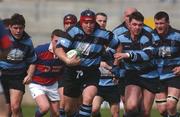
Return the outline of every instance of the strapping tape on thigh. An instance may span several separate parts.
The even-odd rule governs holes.
[[[167,100],[165,99],[156,99],[155,102],[159,104],[162,104],[167,102]]]
[[[167,100],[170,100],[178,102],[179,100],[176,96],[168,95]]]

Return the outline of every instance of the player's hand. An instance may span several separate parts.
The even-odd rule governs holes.
[[[180,66],[176,67],[172,70],[175,75],[180,75]]]
[[[128,53],[120,53],[118,52],[114,54],[114,58],[118,60],[125,59],[130,57]]]
[[[80,57],[79,57],[75,55],[71,58],[67,58],[66,62],[67,66],[75,66],[80,65]]]
[[[120,80],[114,77],[113,80],[113,82],[116,86],[118,83],[119,81]]]
[[[32,79],[32,76],[28,75],[24,78],[23,83],[24,85],[27,84],[31,83]]]
[[[100,64],[100,67],[104,67],[105,69],[110,70],[112,69],[112,66],[108,65],[107,63],[102,61]]]

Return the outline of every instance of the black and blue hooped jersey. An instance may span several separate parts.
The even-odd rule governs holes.
[[[57,47],[62,47],[66,50],[77,49],[81,52],[82,56],[81,57],[81,62],[80,66],[87,67],[93,67],[93,66],[98,68],[100,64],[101,60],[101,56],[104,49],[104,45],[108,46],[111,41],[113,40],[114,36],[112,32],[98,28],[97,26],[91,35],[89,35],[85,34],[85,33],[79,24],[78,22],[78,24],[70,28],[67,32],[69,36],[66,38],[61,38]]]
[[[13,45],[5,60],[1,60],[0,63],[0,68],[4,70],[5,71],[9,71],[9,72],[13,71],[13,72],[18,74],[25,73],[27,69],[28,65],[36,61],[37,57],[35,53],[32,41],[29,35],[25,32],[24,33],[23,38],[19,40],[15,39],[11,34],[8,35],[10,35],[13,42]]]
[[[113,79],[115,76],[116,75],[113,75],[111,71],[109,70],[106,69],[108,68],[105,68],[101,66],[100,65],[99,69],[101,73],[101,76],[99,82],[99,86],[112,86],[119,85],[113,81]],[[106,50],[104,54],[103,53],[102,61],[107,63],[109,65],[113,67],[114,58],[113,56],[115,52],[115,50],[111,48],[106,48]],[[119,72],[118,77],[117,75],[116,77],[120,78],[124,77],[125,71],[125,69],[122,69],[120,66],[117,70],[116,68],[116,72]]]
[[[154,38],[153,39],[153,45],[155,49],[155,56],[154,63],[158,66],[158,70],[160,77],[160,79],[164,79],[176,77],[172,70],[174,68],[177,66],[180,66],[180,31],[175,29],[171,27],[169,27],[167,34],[163,36],[158,35],[157,31],[155,29],[152,34]]]
[[[113,31],[114,35],[118,37],[124,33],[128,31],[128,29],[126,25],[125,26],[125,22],[124,22],[118,26],[114,29],[113,29],[112,33]]]
[[[114,32],[115,36],[119,37],[119,36],[128,31],[128,27],[126,25],[124,21],[123,23],[118,26],[114,29],[113,30],[113,34]],[[148,26],[144,24],[143,29],[144,29],[149,32],[152,32],[154,30]]]
[[[147,32],[146,30],[142,29],[142,31],[139,35],[137,40],[135,41],[132,40],[129,31],[123,34],[117,38],[119,42],[123,47],[123,52],[131,54],[129,59],[125,59],[123,60],[125,69],[127,70],[136,71],[140,73],[140,74],[144,74],[149,72],[154,69],[154,67],[151,63],[150,61],[153,57],[153,52],[154,48],[152,46],[152,37],[151,33]]]

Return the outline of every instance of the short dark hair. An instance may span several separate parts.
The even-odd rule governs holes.
[[[97,17],[99,15],[106,17],[108,16],[106,14],[102,12],[98,12],[98,14],[97,12],[95,16]]]
[[[166,21],[169,22],[169,17],[168,13],[167,13],[163,11],[160,11],[156,13],[154,17],[154,19],[161,20],[159,19],[165,18]]]
[[[8,27],[10,25],[11,21],[11,19],[10,18],[6,18],[2,20],[4,25],[6,26],[4,27]]]
[[[56,29],[52,31],[51,36],[51,37],[55,35],[56,36],[60,37],[62,32],[65,32],[59,29]]]
[[[133,21],[131,20],[134,19],[138,21],[142,21],[143,22],[144,21],[144,17],[140,12],[136,11],[137,12],[133,12],[129,17],[129,22]]]
[[[68,14],[64,16],[63,22],[65,25],[66,20],[71,20],[73,24],[74,23],[77,23],[77,17],[73,14]]]
[[[10,25],[21,25],[25,26],[25,20],[23,16],[24,15],[17,14],[19,13],[14,13],[16,14],[12,15],[10,19],[11,19]]]

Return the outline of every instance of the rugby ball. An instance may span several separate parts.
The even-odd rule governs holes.
[[[71,49],[73,50],[68,51],[66,54],[68,58],[71,58],[75,55],[79,57],[81,57],[81,52],[80,51],[76,49]]]

